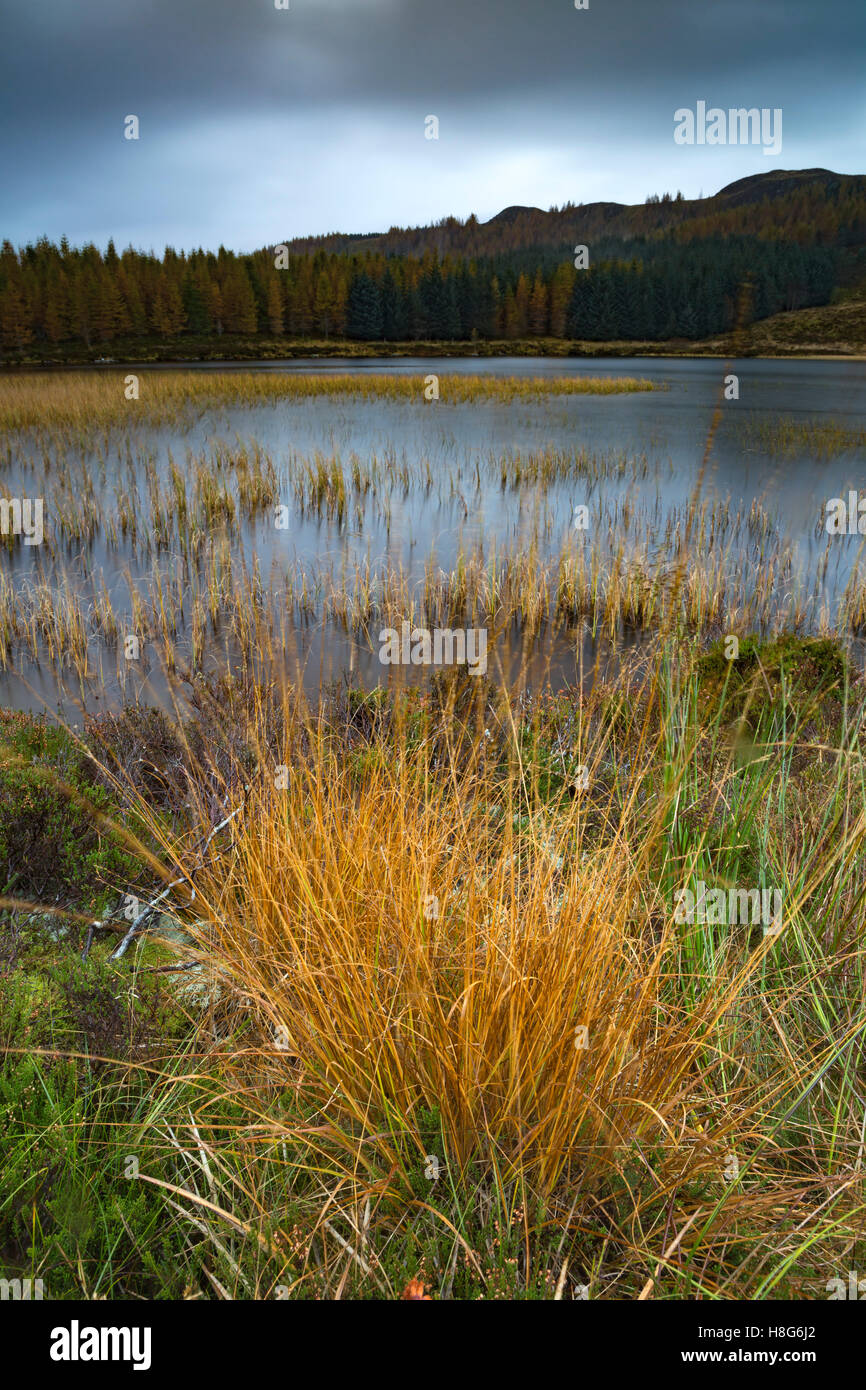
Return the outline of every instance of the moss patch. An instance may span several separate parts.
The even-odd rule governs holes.
[[[96,766],[65,729],[21,712],[0,711],[0,889],[21,898],[45,900],[71,896],[98,904],[115,888],[133,880],[139,868],[112,824],[119,824],[118,807],[108,789],[100,783]]]
[[[744,720],[754,727],[764,724],[768,718],[786,708],[804,715],[821,708],[831,696],[841,694],[849,679],[848,662],[840,646],[831,640],[802,638],[786,634],[765,642],[753,634],[740,640],[738,657],[729,660],[725,654],[725,639],[721,639],[699,658],[696,664],[702,718],[708,719]]]

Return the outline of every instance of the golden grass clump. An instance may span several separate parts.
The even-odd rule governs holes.
[[[662,1142],[681,1114],[683,1077],[702,1045],[702,1024],[660,1008],[659,981],[670,964],[671,937],[638,936],[627,927],[630,892],[627,857],[617,845],[586,864],[568,816],[553,840],[540,829],[519,842],[500,828],[509,811],[500,798],[487,803],[477,767],[437,785],[430,780],[423,747],[396,766],[374,756],[358,780],[320,749],[311,769],[287,769],[285,786],[262,781],[251,798],[231,854],[198,889],[209,906],[213,957],[267,1020],[286,1054],[282,1070],[305,1104],[321,1108],[322,1124],[312,1144],[338,1153],[346,1168],[373,1188],[399,1181],[425,1151],[419,1116],[435,1110],[441,1118],[442,1160],[456,1182],[476,1166],[547,1198],[560,1183],[591,1188],[625,1149]]]

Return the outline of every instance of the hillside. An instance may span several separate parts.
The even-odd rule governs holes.
[[[815,168],[797,171],[774,170],[737,180],[709,198],[692,200],[664,195],[634,206],[614,202],[572,203],[548,211],[519,205],[509,206],[482,224],[474,215],[463,222],[450,216],[430,227],[392,228],[386,233],[361,235],[339,234],[290,240],[287,244],[291,252],[302,254],[371,252],[419,256],[435,250],[438,255],[491,256],[524,248],[561,248],[600,237],[628,239],[673,234],[684,240],[718,234],[780,236],[800,242],[835,244],[841,228],[843,245],[866,243],[866,175],[841,175],[829,170]]]
[[[751,351],[761,355],[817,355],[834,354],[858,356],[866,355],[866,296],[840,303],[800,309],[770,316],[751,325],[747,335]]]

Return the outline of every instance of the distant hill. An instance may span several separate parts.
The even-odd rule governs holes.
[[[767,198],[782,197],[808,185],[819,184],[827,191],[838,190],[844,180],[853,178],[855,183],[860,176],[842,176],[820,167],[801,171],[771,170],[761,174],[746,177],[724,187],[715,196],[717,200],[724,200],[729,206],[760,202]]]
[[[548,210],[512,204],[482,224],[474,215],[464,221],[450,216],[433,225],[363,235],[337,234],[288,241],[289,250],[296,254],[372,252],[419,256],[434,250],[440,255],[489,256],[520,250],[549,248],[555,250],[601,237],[625,240],[672,235],[684,241],[715,235],[752,235],[781,238],[803,244],[858,246],[866,245],[866,175],[843,175],[821,168],[801,170],[772,170],[737,180],[710,197],[692,200],[665,195],[634,206],[612,202],[574,203]]]

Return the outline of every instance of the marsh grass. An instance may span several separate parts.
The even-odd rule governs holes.
[[[771,457],[793,458],[800,457],[828,460],[861,450],[866,446],[866,429],[850,427],[839,421],[820,419],[813,420],[784,416],[771,420],[750,421],[740,426],[739,435],[744,447]]]
[[[449,466],[433,480],[429,459],[408,461],[391,451],[344,460],[337,454],[292,455],[280,468],[257,441],[215,439],[209,448],[169,457],[163,470],[146,444],[131,452],[112,493],[99,494],[89,469],[56,460],[45,545],[22,576],[13,551],[0,566],[0,664],[7,671],[25,659],[49,669],[75,670],[81,682],[102,665],[125,632],[172,646],[171,660],[189,661],[195,671],[218,650],[217,633],[233,630],[244,654],[250,604],[269,620],[273,642],[286,625],[334,624],[367,640],[373,623],[412,615],[429,624],[475,620],[515,634],[519,643],[584,621],[594,636],[679,629],[707,635],[747,629],[858,632],[862,625],[863,587],[856,570],[831,607],[825,585],[829,548],[807,586],[791,548],[760,501],[735,508],[722,499],[693,497],[664,511],[631,493],[649,467],[644,457],[555,450],[476,459],[474,488],[466,465]],[[465,520],[480,503],[481,474],[532,502],[521,515],[520,539],[495,549],[471,530],[448,568],[441,565],[434,549],[405,568],[400,560],[291,560],[291,545],[274,546],[276,507],[288,503],[293,517],[356,539],[391,531],[391,509],[415,492],[426,505],[435,486],[440,503]],[[558,497],[550,504],[546,489],[558,487],[570,470],[580,479],[589,514],[589,530],[576,533]],[[625,495],[607,497],[600,486],[611,477],[630,484]],[[107,588],[104,561],[110,557],[125,581]],[[271,566],[261,564],[257,548],[262,539],[273,550]]]
[[[27,662],[74,672],[81,686],[101,672],[124,631],[161,643],[168,663],[200,671],[217,650],[217,631],[227,629],[244,645],[253,570],[256,608],[270,613],[273,642],[288,616],[301,628],[317,622],[363,636],[383,616],[445,614],[458,623],[469,611],[521,642],[548,634],[552,626],[586,623],[593,636],[676,629],[713,636],[721,629],[861,633],[866,599],[857,571],[831,596],[830,549],[817,559],[809,578],[800,573],[790,544],[760,498],[746,506],[698,496],[662,509],[642,488],[666,475],[661,462],[620,450],[555,447],[478,453],[474,458],[413,456],[386,447],[369,454],[322,452],[276,460],[257,439],[213,433],[205,446],[161,453],[148,431],[168,426],[179,435],[228,408],[297,405],[318,397],[379,400],[426,408],[421,377],[155,372],[139,402],[123,399],[123,375],[88,373],[0,379],[0,415],[9,430],[8,458],[46,494],[46,540],[27,572],[20,574],[16,537],[6,535],[0,558],[0,663],[5,671]],[[445,375],[441,402],[546,400],[574,393],[643,390],[649,383],[623,378],[509,378]],[[433,549],[406,573],[401,561],[371,562],[370,545],[391,538],[393,518],[411,505],[439,507],[467,535],[453,561],[442,568]],[[300,562],[283,543],[279,565],[260,565],[256,548],[268,538],[277,506],[288,506],[295,521],[324,528],[340,544],[367,539],[367,558]],[[521,536],[493,553],[472,530],[475,514],[493,493],[514,495]],[[587,536],[563,535],[562,489],[576,483],[592,517]],[[128,580],[106,587],[105,564]]]
[[[317,397],[425,403],[425,376],[402,374],[341,374],[151,371],[132,368],[123,372],[32,373],[0,376],[0,428],[7,432],[36,428],[41,432],[57,430],[70,444],[120,425],[126,429],[136,425],[184,427],[196,419],[203,411],[298,403]],[[469,402],[531,400],[584,394],[611,395],[665,389],[649,380],[631,377],[513,377],[443,372],[439,377],[440,393],[437,405]],[[124,382],[131,373],[147,383],[138,400],[126,399]]]

